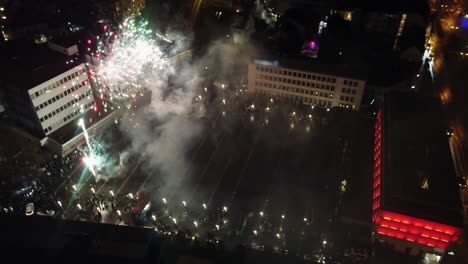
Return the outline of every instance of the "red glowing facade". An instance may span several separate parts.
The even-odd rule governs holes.
[[[375,230],[378,234],[395,238],[427,246],[444,250],[452,243],[457,241],[461,233],[460,228],[431,221],[411,216],[393,212],[381,208],[381,200],[382,168],[383,166],[381,156],[382,158],[382,108],[377,115],[375,126],[374,157],[373,192],[373,212],[372,219],[375,226]]]

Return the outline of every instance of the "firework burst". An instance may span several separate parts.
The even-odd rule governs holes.
[[[154,75],[159,71],[167,67],[167,60],[156,41],[151,30],[147,28],[149,23],[145,22],[137,22],[133,19],[127,19],[119,27],[118,32],[106,32],[107,39],[99,42],[98,51],[98,56],[103,58],[97,74],[102,80],[102,87],[109,95],[112,102],[118,101],[125,102],[133,98],[139,93],[148,85],[149,81],[145,76]]]

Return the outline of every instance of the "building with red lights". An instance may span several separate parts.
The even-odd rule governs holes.
[[[438,101],[433,98],[420,97],[412,93],[392,93],[385,96],[384,104],[376,115],[375,132],[373,191],[373,213],[372,218],[374,226],[373,241],[380,242],[390,245],[397,251],[405,252],[415,255],[426,253],[435,253],[441,255],[450,245],[458,240],[461,234],[463,225],[463,216],[456,176],[451,156],[442,115]]]

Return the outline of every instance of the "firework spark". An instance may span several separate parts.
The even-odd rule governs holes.
[[[108,91],[112,101],[120,101],[126,103],[133,98],[147,86],[149,81],[146,77],[149,73],[153,74],[159,70],[165,68],[167,60],[156,41],[150,29],[147,29],[148,22],[137,22],[132,19],[126,19],[123,24],[119,26],[119,33],[111,32],[106,33],[108,40],[99,42],[98,54],[103,54],[102,61],[97,74],[102,78],[103,84],[100,86]]]

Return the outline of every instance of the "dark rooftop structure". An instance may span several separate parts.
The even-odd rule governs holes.
[[[384,2],[372,0],[335,0],[333,1],[327,1],[333,6],[340,8],[347,8],[351,9],[358,8],[362,8],[369,11],[395,12],[420,12],[425,14],[429,12],[429,7],[427,1],[423,0],[408,1],[402,0],[386,1]]]
[[[189,239],[182,234],[171,236],[161,235],[151,229],[87,222],[59,220],[51,217],[35,216],[30,217],[22,216],[1,214],[0,219],[4,223],[0,226],[0,230],[3,234],[0,238],[0,245],[3,249],[2,259],[6,263],[110,263],[127,263],[131,264],[144,263],[240,263],[310,263],[291,254],[286,256],[264,251],[257,251],[249,249],[239,244],[227,245],[222,242],[214,244],[206,244],[202,241]]]
[[[78,55],[68,56],[60,53],[49,48],[47,44],[37,44],[27,41],[11,41],[4,44],[0,50],[0,59],[2,63],[1,69],[4,74],[0,78],[4,78],[7,83],[14,83],[17,88],[28,90],[62,73],[75,67],[83,62]],[[23,76],[29,76],[26,78]]]
[[[381,209],[458,227],[463,227],[463,218],[458,186],[450,151],[443,117],[438,100],[430,97],[421,97],[413,93],[389,93],[385,98],[382,115],[383,147],[382,153],[383,159]]]

